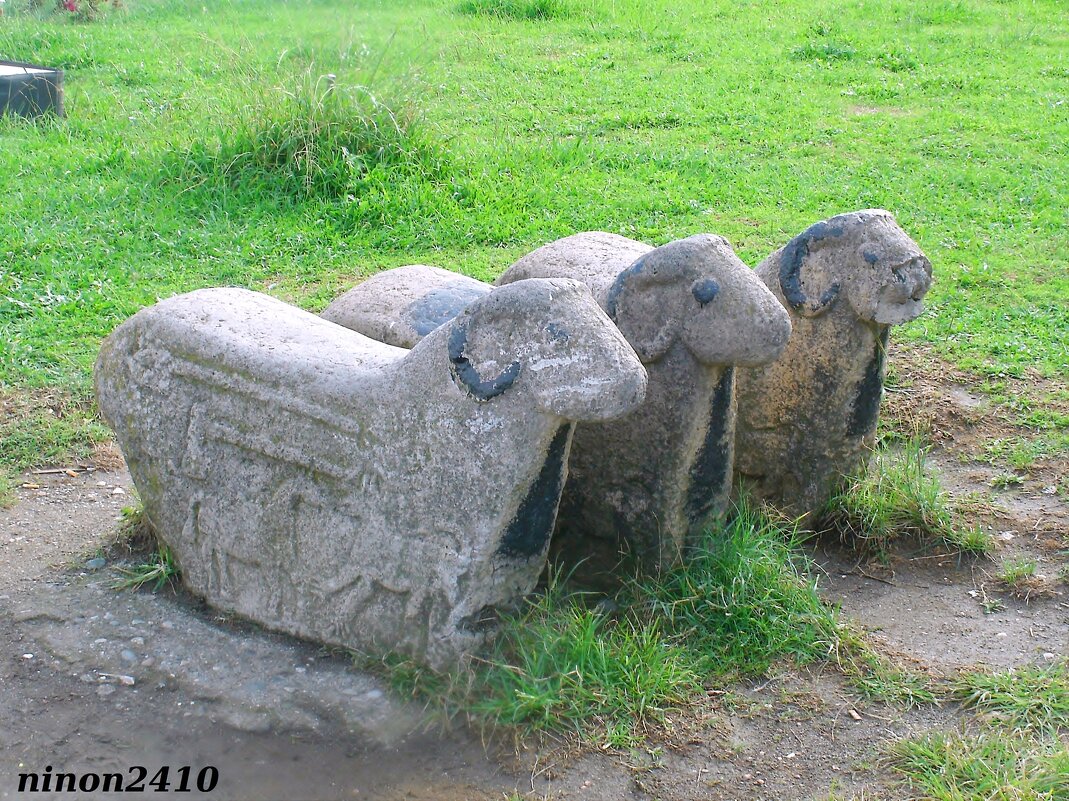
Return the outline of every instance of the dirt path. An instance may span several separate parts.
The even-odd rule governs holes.
[[[961,713],[953,704],[905,711],[862,702],[836,671],[787,672],[710,699],[705,722],[680,742],[655,744],[631,753],[572,755],[531,751],[516,759],[494,758],[468,731],[425,731],[419,715],[336,655],[223,618],[179,595],[117,592],[110,587],[113,565],[93,562],[133,491],[125,472],[27,475],[16,505],[0,514],[0,799],[15,798],[19,770],[124,770],[133,765],[216,765],[222,778],[210,798],[474,801],[509,797],[585,799],[589,801],[826,798],[830,792],[889,798],[901,797],[877,759],[889,740],[954,722]],[[814,551],[826,597],[921,668],[941,675],[978,662],[1001,668],[1069,654],[1069,603],[1065,585],[1054,579],[1069,547],[1069,510],[1061,499],[1044,491],[1042,480],[999,493],[979,513],[1001,540],[995,560],[969,561],[901,548],[888,564],[860,562],[853,552],[827,543]],[[999,592],[994,577],[999,560],[1010,554],[1035,560],[1046,578],[1026,600]],[[938,463],[945,480],[957,493],[990,493],[986,468],[943,456]]]
[[[444,737],[422,731],[420,716],[411,710],[391,708],[383,689],[350,668],[346,660],[324,656],[312,646],[212,620],[211,611],[185,604],[169,595],[112,591],[109,566],[96,563],[133,492],[128,473],[95,471],[71,476],[61,473],[26,476],[15,507],[0,513],[0,761],[0,798],[16,798],[20,770],[126,771],[130,766],[218,766],[222,778],[211,798],[257,799],[430,798],[452,801],[502,797],[498,787],[511,791],[516,781],[503,777],[479,744],[463,733]],[[261,689],[259,699],[239,686],[248,677],[278,678],[275,661],[292,664],[295,687],[280,687],[281,696],[298,691],[357,698],[344,732],[325,715]],[[197,651],[204,651],[213,669],[224,668],[215,682],[195,679]],[[310,670],[320,681],[300,687]],[[191,624],[200,628],[187,633],[184,652],[182,630]]]

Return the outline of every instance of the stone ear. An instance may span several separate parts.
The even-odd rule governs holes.
[[[606,297],[607,313],[635,351],[643,363],[650,363],[662,357],[677,339],[680,333],[680,323],[674,309],[666,306],[670,301],[661,288],[669,286],[669,282],[656,280],[647,272],[646,256],[642,256],[617,276]]]
[[[835,274],[837,267],[834,258],[821,258],[823,250],[837,246],[839,237],[843,235],[843,226],[831,220],[815,224],[791,240],[781,251],[779,275],[780,285],[787,303],[801,316],[814,317],[824,313],[837,298],[842,287]]]

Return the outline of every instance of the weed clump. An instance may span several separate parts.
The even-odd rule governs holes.
[[[926,468],[927,449],[917,437],[906,441],[900,450],[879,449],[869,464],[846,479],[841,490],[831,498],[817,516],[815,526],[818,531],[832,531],[868,550],[885,556],[893,540],[909,537],[942,545],[964,554],[985,555],[993,546],[990,536],[978,527],[963,529],[957,525],[951,504],[937,477]]]
[[[166,585],[172,585],[180,576],[180,568],[171,550],[156,534],[142,507],[135,506],[122,509],[122,520],[115,538],[115,545],[121,544],[132,550],[151,546],[151,551],[140,561],[129,567],[118,569],[120,576],[112,584],[112,589],[129,590],[136,590],[146,585],[151,585],[154,593]]]
[[[857,53],[856,49],[850,46],[833,42],[807,42],[806,44],[793,48],[790,52],[790,56],[793,60],[827,62],[852,60]]]
[[[662,722],[668,709],[681,703],[701,685],[692,656],[680,645],[666,641],[658,619],[612,618],[584,605],[581,597],[565,597],[558,588],[534,602],[520,617],[509,620],[496,650],[478,671],[479,686],[469,708],[472,715],[499,725],[522,725],[541,730],[568,727],[579,731],[583,723],[594,725],[607,745],[620,746],[630,743],[635,731],[649,722]]]
[[[708,682],[735,676],[762,674],[773,662],[787,658],[805,664],[825,657],[833,650],[838,630],[834,611],[821,602],[814,585],[791,548],[791,533],[744,506],[730,522],[712,528],[682,566],[660,578],[629,582],[616,599],[616,614],[592,605],[590,595],[570,593],[557,581],[516,614],[505,616],[491,654],[473,661],[469,671],[439,674],[406,661],[386,660],[386,672],[394,687],[435,705],[446,715],[464,714],[475,726],[576,734],[615,747],[631,744],[645,727],[665,721],[667,714],[700,694]]]
[[[221,126],[215,141],[194,143],[181,158],[182,172],[198,183],[259,192],[272,192],[296,198],[321,197],[334,199],[360,195],[362,184],[377,171],[414,175],[438,173],[442,168],[442,156],[424,128],[418,106],[404,86],[378,92],[365,85],[343,86],[331,75],[318,77],[307,71],[286,85],[263,93],[258,101],[244,106]]]
[[[773,662],[787,657],[803,664],[825,657],[832,650],[836,637],[835,616],[822,601],[802,559],[795,549],[797,529],[786,528],[743,504],[725,527],[710,533],[687,554],[682,565],[660,579],[642,584],[638,591],[650,615],[665,620],[665,631],[694,654],[703,675],[755,675],[764,672]]]
[[[1069,663],[1063,660],[1049,665],[1034,665],[997,673],[989,673],[977,670],[967,672],[958,677],[954,685],[954,695],[964,704],[990,714],[1000,721],[1016,729],[1026,729],[1050,733],[1069,728]]]
[[[113,589],[135,590],[147,585],[151,585],[154,592],[159,590],[165,585],[171,585],[178,578],[180,571],[172,551],[161,541],[157,543],[156,550],[146,560],[128,568],[119,568],[120,578],[113,583]]]
[[[1004,560],[1000,569],[995,573],[994,577],[997,583],[1003,591],[1027,602],[1032,598],[1050,595],[1051,589],[1045,577],[1037,573],[1038,567],[1037,561],[1033,559],[1017,557],[1012,557]]]
[[[1039,742],[1021,735],[999,731],[986,731],[976,736],[953,733],[931,733],[918,738],[899,741],[891,748],[891,763],[895,770],[904,775],[911,786],[921,791],[926,798],[960,801],[1010,801],[1014,799],[1048,799],[1052,801],[1069,798],[1069,749],[1056,738]]]
[[[543,20],[564,18],[572,15],[573,11],[566,0],[465,0],[457,7],[460,13],[468,15],[482,15],[524,20]]]

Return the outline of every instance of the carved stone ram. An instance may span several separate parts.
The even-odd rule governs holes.
[[[501,285],[534,277],[569,277],[585,282],[639,355],[651,376],[645,404],[626,417],[611,423],[583,423],[577,427],[558,524],[557,546],[575,558],[592,557],[597,565],[584,565],[584,573],[613,564],[623,544],[654,569],[675,563],[687,538],[726,506],[730,493],[734,435],[733,364],[763,364],[781,352],[790,330],[787,314],[720,236],[699,235],[657,248],[614,234],[591,232],[560,239],[522,258],[499,278]],[[332,320],[394,344],[404,344],[414,332],[462,309],[465,296],[490,291],[488,285],[439,269],[415,265],[382,272],[338,298],[324,313]]]
[[[371,653],[398,652],[436,666],[449,665],[484,641],[493,610],[531,592],[542,569],[554,523],[575,420],[604,420],[624,414],[641,401],[647,381],[639,360],[584,287],[575,281],[530,281],[493,291],[408,351],[385,345],[261,294],[235,289],[202,290],[163,301],[125,321],[104,343],[95,369],[99,405],[118,437],[151,523],[176,555],[188,586],[211,603],[278,630]]]
[[[831,496],[842,476],[863,464],[874,442],[885,371],[886,345],[890,326],[914,319],[923,311],[923,298],[931,283],[932,269],[929,260],[886,210],[869,210],[840,215],[814,224],[762,262],[755,271],[790,313],[794,332],[782,356],[772,364],[738,371],[739,418],[736,451],[736,471],[743,487],[796,515],[817,510]]]
[[[497,280],[502,285],[529,278],[568,277],[585,282],[639,356],[650,377],[645,403],[619,420],[578,425],[558,522],[558,535],[564,548],[582,549],[568,543],[594,538],[631,551],[648,570],[665,569],[678,561],[686,543],[728,505],[731,489],[735,426],[734,365],[765,364],[782,352],[791,330],[787,314],[722,237],[703,233],[656,248],[614,234],[591,232],[567,237],[538,249],[519,260]]]

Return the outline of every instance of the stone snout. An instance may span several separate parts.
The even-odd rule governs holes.
[[[790,336],[790,320],[776,299],[735,254],[726,238],[703,233],[649,251],[616,275],[601,301],[645,364],[661,358],[677,341],[683,344],[699,364],[711,366],[764,364],[777,358]],[[508,281],[511,270],[500,281]]]
[[[923,300],[932,283],[932,265],[924,255],[908,256],[905,261],[891,265],[888,270],[893,280],[877,280],[868,282],[877,284],[852,293],[851,304],[859,318],[881,325],[895,325],[905,323],[917,318],[923,311]],[[873,271],[875,277],[881,275],[878,268]],[[859,287],[866,282],[858,280]]]

